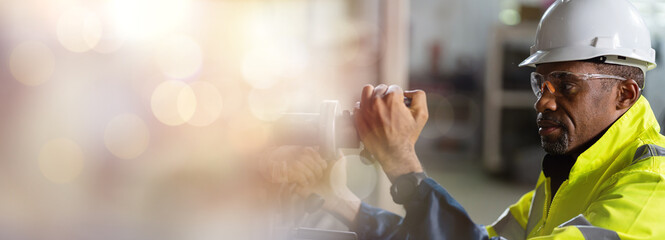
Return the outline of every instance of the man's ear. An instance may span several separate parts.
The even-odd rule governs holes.
[[[639,99],[641,90],[639,86],[636,81],[630,79],[623,81],[619,82],[618,86],[617,105],[616,104],[617,110],[629,108]]]

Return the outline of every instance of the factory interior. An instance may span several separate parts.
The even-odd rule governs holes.
[[[279,239],[285,228],[304,226],[319,229],[348,231],[343,223],[324,211],[315,211],[299,222],[288,218],[294,197],[275,197],[270,191],[283,191],[288,185],[264,187],[258,166],[269,150],[284,145],[302,145],[324,150],[319,122],[279,128],[288,117],[308,116],[318,120],[352,112],[364,85],[394,84],[406,89],[424,89],[430,116],[416,144],[416,152],[427,174],[454,196],[477,224],[492,224],[508,206],[535,187],[545,151],[541,148],[529,75],[534,69],[517,65],[530,54],[540,18],[554,0],[85,0],[6,0],[0,2],[0,214],[0,239]],[[357,142],[355,147],[339,147],[328,164],[344,161],[342,177],[351,191],[365,202],[404,216],[405,208],[393,202],[389,191],[391,184],[379,165],[363,154]],[[665,2],[660,0],[631,0],[649,27],[658,65],[665,65]],[[661,126],[665,125],[665,67],[661,66],[647,73],[644,94]],[[332,103],[335,111],[326,113]]]

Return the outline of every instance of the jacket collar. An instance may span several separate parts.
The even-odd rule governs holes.
[[[608,167],[617,156],[628,146],[632,143],[644,132],[649,129],[654,129],[660,132],[660,128],[648,102],[644,96],[640,96],[637,102],[613,124],[609,128],[600,139],[580,155],[570,171],[570,178],[579,175],[596,170],[602,167]]]

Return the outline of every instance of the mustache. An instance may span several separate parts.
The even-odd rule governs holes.
[[[549,114],[538,113],[537,118],[537,122],[544,121],[542,120],[550,121],[558,125],[564,129],[566,129],[566,126],[557,118]]]

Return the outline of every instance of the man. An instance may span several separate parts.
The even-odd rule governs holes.
[[[527,193],[515,204],[509,207],[496,222],[489,226],[476,225],[457,202],[441,186],[425,175],[414,149],[415,142],[427,119],[425,95],[422,91],[404,92],[397,86],[365,86],[360,103],[354,114],[359,134],[367,149],[374,155],[393,184],[391,191],[394,200],[406,208],[406,218],[367,205],[347,196],[326,195],[335,205],[326,208],[334,212],[364,239],[665,239],[665,181],[665,137],[659,134],[660,129],[647,101],[642,95],[645,72],[655,67],[655,51],[651,49],[649,33],[634,7],[626,0],[557,0],[546,12],[541,20],[531,56],[519,65],[535,67],[535,72],[531,74],[531,85],[538,99],[535,104],[542,147],[548,153],[542,163],[542,171],[534,191]],[[412,98],[411,107],[407,108],[403,103],[404,96]]]

